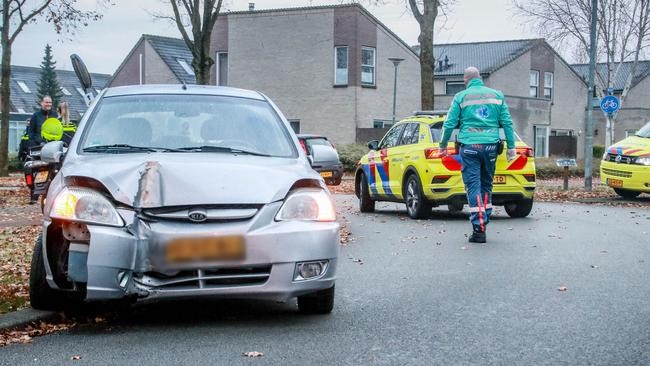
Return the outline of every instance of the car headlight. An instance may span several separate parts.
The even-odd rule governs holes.
[[[639,165],[650,166],[650,156],[646,156],[648,157],[639,157],[635,159],[634,163]]]
[[[301,189],[289,194],[280,210],[276,216],[276,220],[280,221],[287,220],[300,220],[313,221],[330,222],[336,220],[334,207],[329,193],[322,189]]]
[[[113,205],[106,197],[95,191],[83,188],[71,187],[65,187],[56,197],[50,211],[50,217],[53,218],[95,224],[121,227],[125,224]]]

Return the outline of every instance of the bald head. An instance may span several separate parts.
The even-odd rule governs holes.
[[[464,70],[464,84],[468,84],[470,80],[477,78],[481,78],[479,69],[473,66],[470,66]]]

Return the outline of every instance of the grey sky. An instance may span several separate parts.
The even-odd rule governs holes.
[[[82,29],[72,41],[61,39],[46,22],[27,26],[16,41],[13,48],[12,65],[38,66],[42,59],[44,46],[48,42],[53,48],[58,69],[71,69],[69,58],[70,53],[77,53],[83,58],[91,72],[112,74],[143,33],[177,37],[181,36],[174,25],[164,21],[154,21],[148,12],[164,11],[169,7],[160,0],[115,0],[116,5],[107,9],[103,19]],[[443,28],[436,33],[436,43],[464,42],[529,38],[537,37],[535,33],[526,32],[512,13],[511,0],[457,0],[450,13]],[[404,5],[406,0],[387,0],[388,5],[368,7],[369,11],[409,44],[416,45],[419,32],[418,25]],[[251,0],[256,3],[256,9],[338,4],[339,0]],[[246,10],[250,0],[230,0],[227,6],[228,10]],[[93,3],[93,0],[82,0],[81,3]]]

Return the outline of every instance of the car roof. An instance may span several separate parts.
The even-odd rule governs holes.
[[[297,134],[296,136],[299,138],[305,139],[316,138],[322,138],[327,140],[327,137],[322,135],[312,134]]]
[[[405,118],[401,120],[396,124],[408,123],[413,122],[425,123],[430,125],[434,125],[439,123],[443,123],[445,120],[445,116],[437,115],[416,115]]]
[[[265,100],[265,97],[259,92],[250,90],[219,86],[199,85],[167,84],[150,84],[146,85],[136,85],[107,88],[104,97],[131,95],[162,94],[179,94],[202,95],[208,95],[238,97],[261,100]]]

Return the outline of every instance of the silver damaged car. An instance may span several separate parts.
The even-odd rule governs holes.
[[[64,309],[81,301],[155,299],[159,298],[208,296],[230,298],[251,298],[284,301],[297,297],[299,311],[307,313],[329,313],[333,309],[335,276],[339,246],[339,228],[332,199],[322,179],[312,168],[288,122],[272,101],[258,92],[222,87],[165,85],[108,88],[96,97],[81,121],[77,132],[67,149],[61,142],[51,142],[42,149],[42,160],[62,165],[52,182],[45,201],[42,233],[36,241],[32,262],[30,292],[32,307],[40,309]]]

